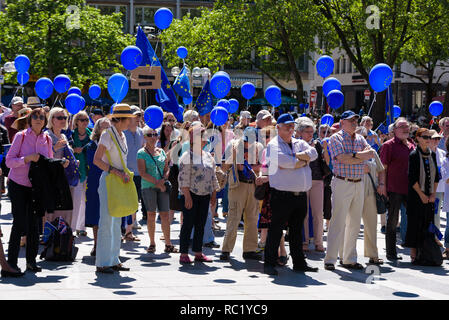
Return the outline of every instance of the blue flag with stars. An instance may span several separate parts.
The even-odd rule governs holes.
[[[165,72],[157,56],[148,39],[140,26],[137,33],[136,46],[142,51],[143,55],[141,66],[161,66],[161,89],[156,90],[160,100],[160,106],[166,111],[176,114],[178,113],[179,104],[178,104],[176,96],[172,88]]]
[[[191,97],[190,92],[190,87],[189,80],[186,67],[184,66],[180,73],[173,84],[173,88],[179,96],[180,96],[184,98],[189,98]]]
[[[390,85],[387,90],[386,101],[386,122],[387,128],[390,124],[394,123],[394,115],[393,111],[394,101],[392,86]]]
[[[195,107],[196,107],[200,115],[202,116],[210,112],[213,108],[213,103],[212,94],[210,88],[210,83],[208,79],[207,81],[203,87],[200,94],[197,99]]]

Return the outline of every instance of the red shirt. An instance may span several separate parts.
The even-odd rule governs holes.
[[[8,131],[9,140],[12,144],[12,142],[14,139],[15,134],[19,131],[11,127],[11,126],[17,118],[11,112],[11,114],[5,117],[4,120],[5,127],[6,127]]]
[[[415,148],[414,144],[407,140],[407,146],[399,139],[396,137],[385,142],[380,149],[380,158],[383,164],[387,166],[386,179],[386,188],[387,192],[392,192],[406,195],[408,192],[408,171],[409,155]]]

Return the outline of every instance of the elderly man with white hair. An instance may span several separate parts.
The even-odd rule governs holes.
[[[381,145],[379,138],[375,131],[372,130],[373,126],[373,120],[372,118],[368,116],[364,116],[361,120],[360,125],[367,129],[367,135],[366,140],[371,147],[377,152],[379,149]]]
[[[443,138],[440,141],[437,147],[447,152],[445,144],[446,140],[449,135],[449,117],[444,117],[438,122],[439,126],[442,131]]]

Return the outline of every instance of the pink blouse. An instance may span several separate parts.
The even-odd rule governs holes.
[[[52,141],[48,134],[46,132],[42,132],[38,137],[31,128],[18,132],[15,136],[9,151],[6,157],[6,164],[10,169],[8,177],[10,179],[16,183],[30,188],[32,185],[28,177],[30,163],[25,163],[25,157],[34,153],[38,153],[48,158],[53,158]]]

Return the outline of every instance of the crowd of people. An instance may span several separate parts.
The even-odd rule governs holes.
[[[331,125],[321,123],[319,118],[292,115],[288,112],[277,116],[263,109],[254,116],[248,111],[242,111],[237,119],[230,117],[226,124],[217,127],[210,120],[210,114],[201,115],[194,110],[186,110],[181,124],[172,113],[165,113],[161,127],[154,129],[145,124],[141,107],[118,103],[107,116],[99,108],[89,112],[81,111],[72,117],[64,108],[42,106],[38,100],[29,97],[26,107],[21,97],[14,97],[10,108],[2,107],[0,134],[3,148],[11,143],[2,167],[12,208],[13,221],[6,258],[0,241],[1,276],[18,277],[24,274],[18,266],[20,246],[26,246],[26,270],[32,272],[42,271],[36,262],[40,244],[45,246],[44,227],[47,222],[63,221],[80,237],[86,237],[91,227],[95,243],[90,254],[96,258],[96,272],[107,273],[130,270],[119,259],[122,241],[142,241],[134,233],[140,226],[135,212],[126,212],[126,217],[114,217],[108,200],[110,177],[115,176],[125,184],[135,184],[142,219],[146,221],[150,243],[146,253],[153,254],[162,249],[156,247],[156,220],[160,219],[166,254],[179,254],[180,264],[190,264],[189,246],[196,262],[213,262],[203,251],[203,247],[219,248],[213,233],[219,228],[216,220],[219,203],[227,223],[219,260],[229,261],[236,243],[239,226],[243,225],[243,259],[264,260],[264,273],[277,276],[276,267],[285,266],[289,260],[285,245],[288,241],[294,272],[315,272],[319,270],[307,264],[307,253],[312,249],[324,256],[324,270],[335,270],[337,261],[347,269],[363,269],[357,250],[357,240],[363,223],[364,255],[370,264],[381,265],[377,237],[379,231],[385,233],[386,258],[390,261],[402,260],[397,251],[397,235],[399,231],[403,247],[410,248],[411,264],[433,265],[428,259],[429,242],[441,248],[442,257],[449,258],[449,231],[447,219],[443,245],[440,241],[440,211],[449,212],[449,157],[446,153],[449,142],[449,118],[441,118],[438,130],[420,127],[401,117],[388,127],[388,134],[373,132],[373,120],[368,116],[362,117],[350,110],[343,112],[338,122]],[[175,213],[181,211],[180,248],[173,246],[170,231]],[[48,174],[48,183],[40,182],[38,171]],[[379,212],[382,201],[388,212]]]

